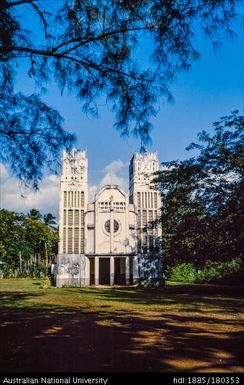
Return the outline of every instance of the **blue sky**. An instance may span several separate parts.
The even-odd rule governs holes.
[[[243,22],[240,16],[235,22],[234,28],[237,36],[233,39],[225,37],[221,47],[215,52],[210,41],[206,38],[200,37],[197,44],[202,56],[193,66],[189,72],[183,72],[177,75],[170,88],[175,100],[174,104],[169,104],[164,100],[160,100],[160,110],[156,118],[152,120],[154,128],[152,132],[152,145],[148,147],[148,151],[157,151],[161,162],[186,158],[191,154],[184,149],[191,142],[196,140],[197,133],[202,130],[212,131],[212,123],[224,115],[228,115],[232,111],[238,109],[243,113],[244,87],[244,51]],[[115,164],[115,178],[121,178],[126,181],[128,174],[128,162],[134,152],[140,149],[140,141],[132,137],[123,140],[113,126],[115,117],[109,111],[106,105],[101,102],[99,119],[90,118],[81,112],[81,104],[74,96],[66,94],[62,96],[55,86],[50,85],[44,99],[61,113],[65,120],[65,128],[77,135],[77,148],[82,149],[87,149],[89,164],[89,183],[93,186],[99,185],[105,176],[108,165],[115,161],[121,161]],[[16,89],[28,94],[38,91],[32,81],[23,71],[19,75],[17,80]],[[57,213],[57,202],[54,209]]]

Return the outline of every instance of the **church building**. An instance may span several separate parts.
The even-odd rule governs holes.
[[[160,216],[160,196],[159,191],[153,189],[150,183],[153,177],[153,173],[159,170],[159,161],[156,153],[149,153],[142,148],[140,152],[134,154],[130,162],[129,171],[129,194],[117,185],[106,185],[98,191],[93,202],[89,202],[88,195],[88,159],[85,151],[78,151],[74,148],[71,153],[63,151],[60,197],[59,249],[56,268],[56,287],[68,286],[115,285],[160,284],[162,280],[162,259],[160,249],[160,225],[158,220]]]

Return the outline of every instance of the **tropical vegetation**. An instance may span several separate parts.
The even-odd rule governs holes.
[[[28,214],[17,213],[2,209],[0,212],[0,265],[1,272],[4,277],[43,277],[49,274],[51,265],[54,261],[57,253],[58,234],[54,216],[50,213],[43,216],[38,210],[34,209],[30,210]]]
[[[237,267],[241,268],[243,261],[244,219],[244,119],[236,110],[229,116],[222,117],[219,122],[214,123],[214,135],[210,135],[205,130],[198,135],[199,142],[191,144],[187,149],[198,151],[198,155],[182,161],[163,162],[163,168],[158,174],[155,180],[156,185],[160,189],[162,198],[162,246],[165,268],[168,272],[170,277],[179,280],[180,276],[182,281],[209,281],[210,277],[218,279],[225,276],[225,272],[229,269],[235,272]]]

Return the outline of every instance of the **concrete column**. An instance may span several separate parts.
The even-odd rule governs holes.
[[[95,267],[95,273],[94,271],[95,275],[95,286],[99,285],[99,257],[96,256],[95,259],[95,264],[94,269]]]
[[[114,216],[113,205],[112,207],[113,202],[111,200],[110,216],[110,253],[113,253],[114,251]]]
[[[114,286],[114,257],[110,257],[110,286]]]
[[[126,285],[129,285],[130,283],[130,265],[129,256],[126,257],[125,266],[125,275]]]
[[[85,286],[89,286],[90,284],[90,264],[89,259],[88,257],[84,257],[85,259]]]
[[[139,278],[139,273],[138,260],[138,256],[134,256],[133,259],[133,283],[134,285],[138,284]]]

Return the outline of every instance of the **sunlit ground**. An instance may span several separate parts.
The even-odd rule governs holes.
[[[125,288],[58,288],[42,289],[41,280],[23,279],[1,279],[0,284],[0,319],[1,347],[0,372],[7,372],[175,372],[179,371],[200,372],[244,372],[244,329],[243,288],[210,285],[170,286],[161,289]]]

